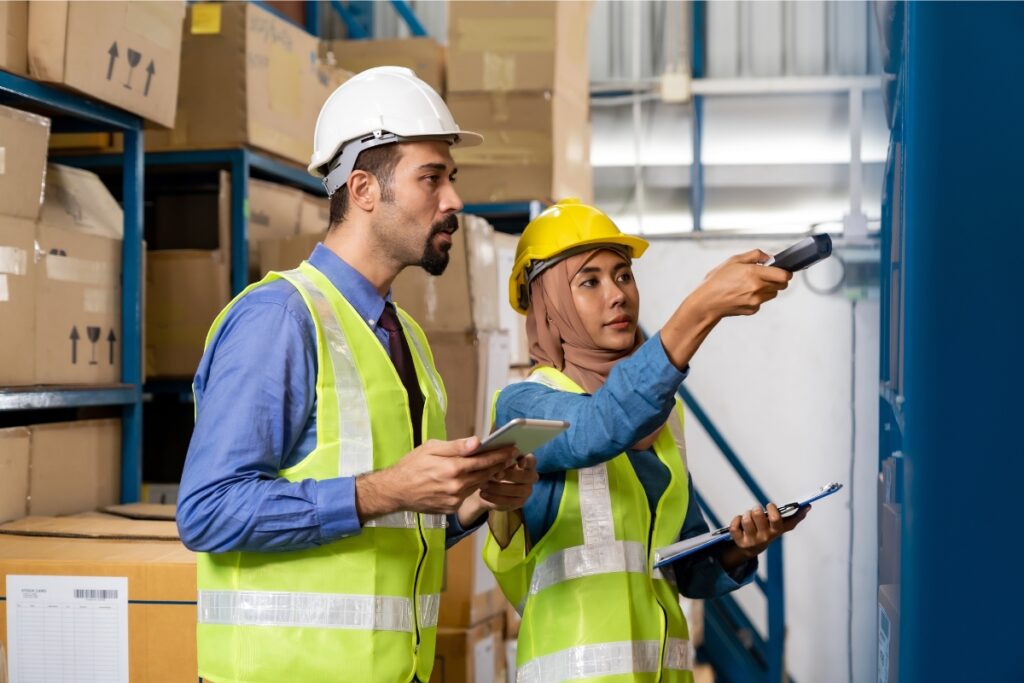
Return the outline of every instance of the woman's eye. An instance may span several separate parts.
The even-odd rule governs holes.
[[[593,287],[597,285],[597,280],[592,278],[582,281],[579,286],[582,287]]]
[[[628,283],[633,281],[632,273],[622,273],[619,278],[621,282]]]

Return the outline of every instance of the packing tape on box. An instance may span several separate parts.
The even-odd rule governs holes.
[[[454,149],[453,154],[460,165],[483,165],[520,166],[550,163],[552,159],[552,140],[548,135],[523,131],[488,130],[480,132],[486,140],[485,144],[475,147]]]
[[[0,175],[3,175],[5,172],[5,163],[6,151],[5,147],[0,146]]]
[[[109,289],[86,288],[83,292],[83,307],[85,312],[104,315],[113,309],[114,292]]]
[[[23,275],[26,273],[28,258],[28,252],[24,249],[8,246],[0,246],[0,274]]]
[[[485,89],[502,92],[513,90],[516,82],[516,62],[514,54],[506,56],[486,50],[483,54],[483,85]]]
[[[0,274],[0,302],[7,302],[10,298],[9,294],[8,281],[8,276],[5,274]]]
[[[47,277],[53,280],[100,286],[112,284],[114,272],[113,267],[107,263],[51,254],[45,254]]]
[[[9,119],[18,120],[25,123],[41,126],[50,129],[50,119],[44,116],[39,115],[8,107],[0,107],[0,115]]]
[[[495,18],[463,18],[456,21],[456,36],[450,43],[449,51],[480,52],[518,52],[536,53],[553,52],[555,48],[555,20],[545,21],[539,18],[519,18],[497,17]]]

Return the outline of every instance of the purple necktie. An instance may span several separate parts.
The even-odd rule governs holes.
[[[414,446],[421,445],[421,426],[424,403],[424,399],[418,383],[414,364],[408,344],[402,330],[394,305],[387,301],[379,320],[379,325],[388,332],[388,352],[395,368],[408,394],[408,400],[413,430]]]

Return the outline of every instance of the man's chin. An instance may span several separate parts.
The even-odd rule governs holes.
[[[446,269],[450,260],[449,255],[447,251],[438,253],[424,256],[419,265],[428,273],[435,276],[441,275]]]

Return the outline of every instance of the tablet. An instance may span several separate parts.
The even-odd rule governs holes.
[[[517,418],[510,421],[486,437],[477,448],[467,455],[474,455],[491,450],[511,446],[515,446],[521,454],[530,454],[569,428],[570,423],[563,421],[521,418]]]

